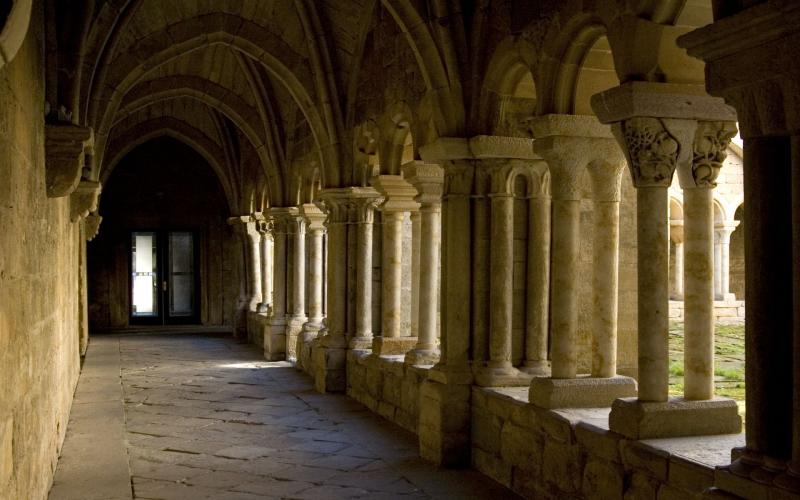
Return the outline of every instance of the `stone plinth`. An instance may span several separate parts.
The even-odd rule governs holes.
[[[735,401],[725,398],[717,398],[701,401],[691,401],[680,398],[671,398],[666,402],[646,402],[633,398],[625,398],[614,401],[609,419],[610,429],[631,439],[643,439],[740,433],[742,429],[742,421]]]
[[[321,393],[332,392],[344,392],[346,389],[346,362],[347,350],[343,346],[331,345],[333,339],[329,337],[323,337],[316,345],[312,345],[312,350],[311,355],[314,374],[315,386],[316,390]]]
[[[572,379],[534,378],[531,382],[529,394],[529,401],[536,406],[549,409],[562,408],[592,408],[609,407],[618,398],[636,397],[637,391],[636,381],[632,378],[619,375],[607,378],[587,377],[580,377]]]
[[[259,317],[265,318],[264,325],[263,339],[264,345],[264,356],[266,360],[271,361],[283,360],[286,359],[286,320],[277,318],[267,318],[266,315],[259,314]]]
[[[418,431],[420,454],[422,458],[441,466],[468,466],[470,462],[470,397],[471,387],[469,383],[459,384],[447,384],[429,379],[420,387],[420,409]]]
[[[507,387],[526,386],[530,384],[533,376],[525,372],[512,367],[510,369],[502,367],[495,368],[487,367],[480,370],[475,379],[476,384],[485,387]]]
[[[412,350],[415,346],[417,342],[417,337],[376,337],[372,339],[372,353],[379,356],[390,355],[403,355]]]

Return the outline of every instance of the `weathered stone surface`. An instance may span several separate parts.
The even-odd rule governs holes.
[[[580,491],[582,478],[580,474],[575,472],[583,470],[584,457],[579,447],[562,443],[547,437],[544,444],[543,461],[543,469],[542,476],[545,482],[566,493],[574,493]]]
[[[587,499],[607,499],[609,500],[622,499],[624,490],[624,471],[620,465],[612,462],[609,462],[594,458],[590,458],[587,462],[586,466],[583,471],[582,486],[582,494]]]
[[[716,434],[736,434],[741,432],[742,424],[735,401],[724,398],[716,398],[712,400],[692,401],[676,398],[664,403],[641,402],[633,398],[615,400],[609,420],[609,424],[612,430],[632,439],[639,439]]]
[[[608,407],[618,398],[636,396],[636,381],[630,377],[620,376],[606,378],[581,377],[572,379],[534,378],[531,383],[530,394],[530,401],[534,404],[543,408],[589,408]]]

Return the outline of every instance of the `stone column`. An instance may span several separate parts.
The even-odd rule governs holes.
[[[417,343],[416,338],[402,336],[401,326],[402,318],[402,276],[403,222],[407,212],[418,210],[418,205],[413,199],[417,191],[399,175],[381,175],[371,179],[371,184],[386,198],[380,207],[382,214],[382,325],[381,336],[373,339],[373,355],[403,355]]]
[[[372,313],[373,301],[372,297],[373,279],[373,236],[374,214],[375,207],[383,200],[376,191],[370,189],[372,196],[365,196],[354,200],[354,221],[357,227],[356,260],[356,307],[355,332],[349,343],[350,349],[363,350],[368,350],[372,348],[373,338],[372,326],[373,318]]]
[[[322,328],[322,322],[324,318],[323,309],[323,240],[325,232],[325,222],[326,216],[315,204],[305,204],[301,209],[307,225],[307,237],[308,243],[309,265],[307,276],[308,294],[308,320],[303,327],[303,331],[315,334]]]
[[[420,297],[420,276],[421,254],[421,223],[422,215],[418,210],[410,212],[410,217],[412,228],[411,255],[411,307],[410,330],[410,336],[419,338],[419,319]]]
[[[327,332],[312,348],[311,356],[313,361],[315,388],[320,392],[342,392],[346,389],[347,307],[347,227],[351,210],[351,197],[358,192],[358,188],[324,189],[319,195],[317,204],[327,215],[328,254],[327,301]]]
[[[267,320],[267,326],[264,336],[264,343],[265,359],[270,360],[276,360],[285,359],[286,355],[287,295],[287,239],[288,213],[287,209],[278,207],[269,209],[267,216],[272,225],[273,241],[272,269],[273,281],[272,313]]]
[[[261,237],[261,267],[262,289],[262,301],[258,305],[257,312],[268,315],[272,313],[273,294],[273,275],[274,271],[273,260],[273,244],[272,223],[266,220],[262,217],[258,225],[258,230]]]
[[[306,221],[297,207],[291,207],[288,211],[286,217],[289,236],[291,240],[291,251],[287,255],[287,263],[290,263],[291,277],[291,289],[287,292],[291,299],[291,309],[287,315],[286,338],[286,357],[290,360],[297,360],[297,347],[298,337],[304,324],[307,320],[305,308],[306,253],[305,249],[306,237],[305,227]]]
[[[662,84],[631,82],[594,96],[592,100],[593,107],[602,121],[612,123],[612,129],[626,156],[637,194],[638,304],[638,341],[639,387],[638,398],[625,398],[614,401],[609,419],[610,429],[633,439],[727,433],[739,432],[741,422],[735,402],[723,399],[700,402],[668,398],[669,358],[668,340],[669,280],[668,190],[676,168],[680,168],[681,185],[689,185],[686,180],[710,175],[698,167],[697,155],[705,146],[695,138],[698,118],[726,121],[735,119],[735,113],[720,99],[696,95],[694,89]],[[684,219],[686,238],[686,267],[692,269],[695,264],[690,261],[690,239],[695,242],[695,226],[688,221],[690,209],[684,206]],[[690,285],[686,270],[685,279],[687,310],[690,302]],[[675,118],[658,118],[659,114]]]
[[[715,229],[713,240],[713,257],[712,261],[713,267],[713,291],[715,300],[723,300],[722,289],[722,248],[721,241],[723,237],[721,231]]]
[[[245,243],[246,259],[247,282],[246,287],[248,291],[247,298],[247,306],[249,311],[256,311],[258,304],[262,301],[261,286],[261,275],[260,268],[261,264],[260,249],[260,235],[256,223],[256,219],[248,215],[247,216],[235,217],[229,219],[229,223],[235,225],[241,232]]]
[[[406,353],[405,364],[430,365],[435,363],[439,360],[438,339],[438,305],[441,240],[441,205],[444,177],[444,171],[439,165],[415,161],[402,166],[404,175],[419,193],[415,199],[420,205],[420,233],[417,239],[419,246],[419,263],[417,296],[414,300],[419,308],[418,341],[414,349]]]
[[[715,228],[715,232],[718,251],[718,259],[715,257],[715,280],[718,284],[715,295],[716,300],[727,300],[732,299],[730,291],[730,239],[733,232],[739,224],[739,221],[727,221]]]
[[[590,166],[589,170],[593,191],[594,224],[593,231],[592,328],[593,332],[591,377],[603,378],[614,377],[617,373],[617,328],[618,294],[619,240],[619,213],[621,181],[624,166],[621,156],[616,163],[599,163]]]
[[[501,160],[484,160],[481,166],[488,171],[491,179],[490,198],[490,229],[489,320],[489,358],[485,367],[478,371],[476,382],[483,386],[529,385],[531,376],[520,371],[512,365],[514,250],[514,198],[512,177],[515,173],[512,160]]]
[[[529,202],[527,293],[527,316],[524,365],[521,370],[531,375],[549,375],[550,363],[548,355],[549,301],[550,279],[550,266],[551,202],[549,188],[549,174],[544,173],[539,176],[542,180],[539,184],[539,189],[531,198]]]
[[[673,300],[684,300],[684,221],[670,219],[670,239],[675,245],[675,260],[673,276]]]

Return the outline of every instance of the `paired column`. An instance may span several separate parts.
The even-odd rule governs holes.
[[[415,189],[399,175],[381,175],[370,180],[373,186],[386,198],[380,207],[382,214],[382,335],[373,339],[373,355],[403,355],[416,344],[417,339],[403,335],[402,326],[403,313],[402,306],[403,229],[405,217],[408,212],[417,210],[419,206],[413,199],[416,194]]]
[[[735,113],[719,99],[707,97],[689,97],[661,84],[645,84],[635,83],[615,88],[593,97],[593,106],[602,120],[612,123],[612,129],[625,153],[637,195],[638,350],[639,386],[638,398],[623,398],[614,402],[609,419],[610,429],[633,439],[728,433],[740,432],[741,423],[736,402],[720,399],[709,400],[713,378],[713,314],[711,242],[712,218],[711,191],[717,170],[723,158],[729,131],[726,127],[697,125],[701,115],[722,121],[735,119]],[[684,250],[686,399],[670,399],[668,395],[669,367],[668,331],[669,325],[669,188],[676,168],[684,189]],[[659,95],[664,115],[674,116],[680,102],[691,105],[680,110],[684,118],[664,118],[636,115],[638,99],[652,99],[651,93]],[[616,103],[614,109],[599,105],[612,101]]]
[[[418,281],[416,297],[412,299],[418,310],[418,340],[416,346],[406,354],[405,363],[419,365],[430,365],[436,363],[439,358],[438,342],[439,282],[441,242],[441,203],[444,181],[444,171],[439,165],[415,161],[402,166],[405,177],[419,193],[414,200],[420,204],[419,213],[419,236],[415,237],[415,246],[419,261],[418,270],[415,274]]]
[[[622,157],[608,127],[599,123],[594,117],[550,115],[537,118],[533,126],[537,138],[536,149],[548,163],[551,175],[553,204],[551,303],[551,378],[533,378],[528,399],[535,405],[548,408],[569,407],[601,407],[611,405],[616,398],[636,395],[636,383],[632,378],[617,376],[616,369],[620,179],[622,170]],[[577,336],[580,278],[581,206],[583,179],[590,176],[594,202],[592,301],[592,363],[590,377],[578,376],[578,340]]]
[[[726,221],[726,222],[714,228],[715,243],[714,248],[714,268],[715,300],[727,300],[730,296],[730,241],[731,235],[740,222],[736,221]]]
[[[355,332],[349,343],[349,349],[368,350],[372,348],[373,338],[373,318],[372,314],[373,306],[372,290],[373,286],[373,239],[374,217],[375,208],[382,200],[377,191],[369,188],[364,188],[360,197],[353,199],[353,221],[356,226],[356,264],[355,275],[356,301]]]

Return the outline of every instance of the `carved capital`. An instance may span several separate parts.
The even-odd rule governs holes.
[[[326,214],[316,205],[308,203],[301,206],[301,212],[307,222],[309,232],[320,231],[324,231],[325,227]]]
[[[680,148],[679,140],[669,132],[661,119],[650,117],[634,117],[612,125],[612,129],[623,147],[630,169],[634,184],[637,188],[654,187],[669,187],[671,183],[677,165]]]
[[[93,145],[93,132],[91,128],[76,125],[69,123],[46,124],[46,137],[45,141],[46,155],[46,180],[48,197],[56,198],[66,196],[76,189],[80,180],[84,163],[85,154]]]
[[[373,188],[369,187],[348,187],[346,188],[334,188],[321,191],[315,203],[327,216],[326,226],[330,227],[331,224],[345,224],[351,222],[355,216],[356,208],[356,202],[363,199],[366,204],[371,203],[372,208],[382,200],[379,193]]]
[[[101,184],[95,181],[81,180],[76,188],[70,195],[71,220],[74,222],[83,217],[85,217],[91,212],[96,211],[101,190]]]
[[[445,171],[444,182],[444,197],[450,196],[467,195],[471,195],[473,190],[473,186],[475,179],[475,168],[472,161],[468,160],[447,161],[443,166]]]
[[[384,200],[380,207],[381,211],[386,212],[401,212],[418,210],[419,204],[413,200],[417,194],[416,189],[400,175],[381,175],[373,177],[370,182],[374,188],[384,196]]]
[[[89,241],[93,240],[99,232],[99,228],[102,221],[102,217],[95,213],[88,215],[84,218],[85,234],[86,240]]]
[[[694,143],[692,164],[691,168],[693,181],[696,187],[703,187],[712,188],[716,186],[716,180],[727,154],[727,148],[731,140],[736,134],[736,126],[734,122],[698,122]]]
[[[250,215],[243,215],[241,216],[236,216],[228,218],[228,224],[238,231],[243,237],[256,238],[260,237],[258,230],[258,220],[254,217]]]

